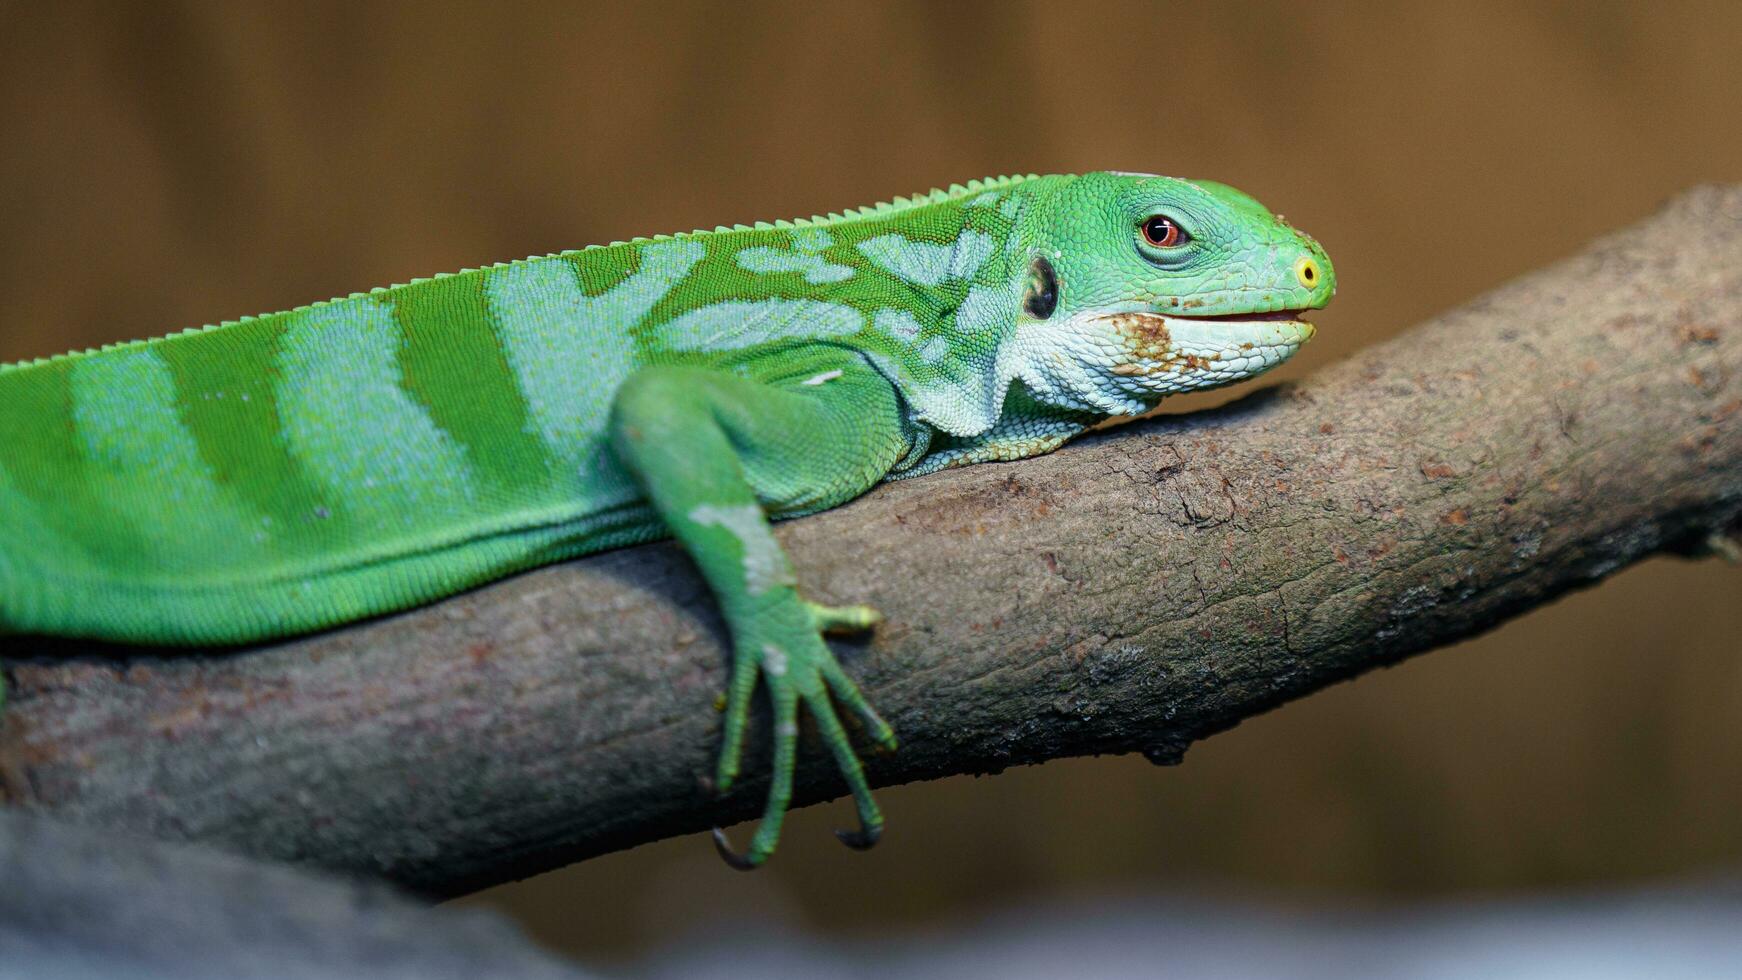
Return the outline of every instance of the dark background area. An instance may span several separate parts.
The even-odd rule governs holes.
[[[1640,218],[1671,194],[1700,181],[1742,181],[1742,5],[1614,2],[1307,5],[1293,3],[583,4],[0,3],[0,361],[27,358],[276,309],[432,273],[642,234],[828,211],[986,174],[1117,168],[1216,178],[1246,189],[1322,240],[1342,285],[1314,343],[1271,379],[1298,377]],[[1742,568],[1658,560],[1476,639],[1295,703],[1194,748],[1181,769],[1154,769],[1136,757],[1091,759],[883,790],[892,831],[873,855],[846,853],[827,832],[850,818],[842,804],[796,813],[774,864],[751,877],[726,871],[699,836],[643,847],[469,899],[505,907],[549,943],[594,957],[644,950],[672,934],[742,923],[857,935],[959,922],[1009,903],[1147,891],[1370,906],[1417,898],[1627,885],[1735,874],[1742,852]]]

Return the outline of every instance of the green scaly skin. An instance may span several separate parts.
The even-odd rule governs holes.
[[[867,847],[883,826],[834,701],[861,717],[872,740],[893,748],[896,739],[836,662],[821,634],[875,622],[868,608],[829,609],[806,601],[767,521],[836,507],[885,479],[1047,452],[1105,416],[1141,412],[1167,394],[1241,381],[1280,363],[1312,335],[1294,313],[1326,304],[1335,276],[1321,248],[1240,192],[1219,184],[1128,174],[997,178],[828,217],[636,240],[463,272],[143,342],[0,368],[0,630],[155,644],[243,643],[296,634],[410,607],[537,565],[672,534],[693,555],[729,622],[735,652],[716,784],[723,793],[736,781],[750,698],[760,678],[775,707],[773,778],[761,827],[736,865],[755,866],[773,853],[789,798],[800,702],[809,709],[856,798],[862,828],[843,839]]]

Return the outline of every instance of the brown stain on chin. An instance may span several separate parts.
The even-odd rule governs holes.
[[[1165,317],[1154,314],[1131,312],[1108,315],[1104,318],[1128,344],[1132,357],[1143,360],[1160,361],[1171,357],[1172,343]]]
[[[1126,376],[1142,376],[1167,372],[1174,369],[1179,359],[1173,349],[1172,340],[1165,316],[1136,312],[1109,314],[1102,319],[1112,326],[1125,344],[1130,360],[1115,366],[1112,370],[1115,374]]]
[[[1103,319],[1114,327],[1126,344],[1131,360],[1113,367],[1112,373],[1125,376],[1141,376],[1178,371],[1182,367],[1191,373],[1204,373],[1210,370],[1211,363],[1222,359],[1220,352],[1204,356],[1179,353],[1174,349],[1166,318],[1161,315],[1132,312],[1106,315]]]

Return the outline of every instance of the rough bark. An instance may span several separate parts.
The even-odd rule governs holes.
[[[885,487],[842,509],[779,528],[813,598],[878,605],[889,622],[843,658],[904,739],[900,753],[870,761],[873,781],[886,784],[1092,753],[1140,751],[1174,762],[1191,742],[1295,696],[1483,629],[1646,556],[1738,528],[1742,494],[1742,188],[1709,187],[1683,195],[1656,217],[1300,383],[1257,392],[1220,411],[1138,421],[1034,461],[973,467]],[[15,806],[156,837],[214,843],[262,857],[372,874],[435,893],[459,892],[610,850],[751,815],[761,804],[759,778],[715,803],[706,788],[720,729],[712,703],[726,676],[721,626],[699,581],[675,546],[655,544],[542,570],[409,614],[272,647],[207,655],[103,651],[22,640],[7,648],[13,696],[0,746],[0,774]],[[842,794],[833,764],[812,743],[796,782],[801,803]]]

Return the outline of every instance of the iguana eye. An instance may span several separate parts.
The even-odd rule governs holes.
[[[1162,248],[1171,248],[1183,245],[1191,241],[1191,236],[1181,228],[1169,217],[1160,214],[1148,217],[1141,226],[1142,233],[1146,242],[1153,247]]]

